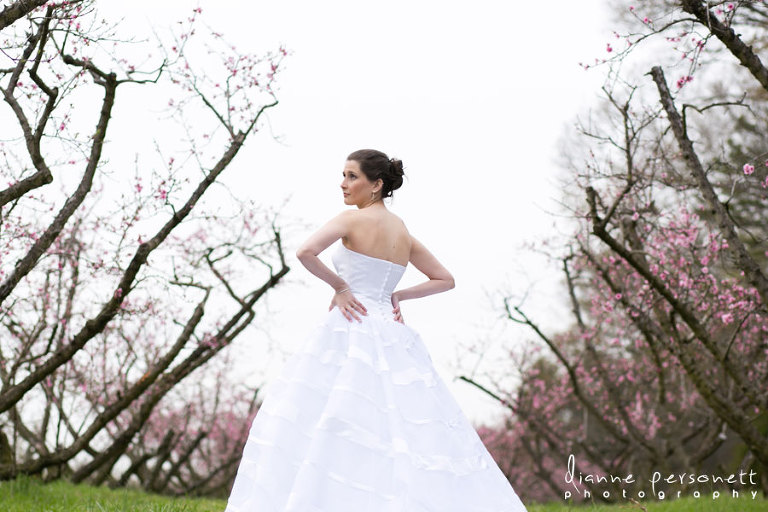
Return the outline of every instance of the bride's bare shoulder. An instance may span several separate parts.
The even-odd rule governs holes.
[[[391,212],[388,212],[388,214],[393,221],[393,222],[398,224],[404,228],[407,232],[407,227],[403,219],[401,218],[397,215]]]
[[[358,210],[343,210],[333,218],[336,220],[345,223],[349,223],[358,221],[360,219],[360,215]]]

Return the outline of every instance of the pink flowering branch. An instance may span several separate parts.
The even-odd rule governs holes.
[[[695,17],[697,21],[708,28],[714,36],[718,38],[739,61],[750,72],[766,91],[768,91],[768,70],[754,51],[736,33],[733,28],[719,19],[708,7],[707,3],[700,0],[681,0],[683,10]]]
[[[616,439],[624,444],[630,444],[629,439],[624,435],[612,424],[606,421],[604,416],[586,396],[584,392],[577,376],[576,368],[568,361],[563,353],[551,339],[543,333],[539,326],[526,316],[518,306],[513,306],[515,313],[512,313],[509,305],[509,301],[505,299],[504,306],[509,320],[526,325],[532,329],[542,341],[544,341],[553,353],[566,369],[574,393],[589,414],[593,417],[600,423],[602,427]]]
[[[661,340],[668,339],[673,330],[668,322],[663,321],[663,313],[656,309],[662,322],[655,322],[650,314],[636,307],[628,298],[630,294],[628,290],[618,286],[614,280],[610,278],[607,269],[597,264],[602,277],[614,293],[621,296],[620,300],[625,310],[632,313],[628,316],[642,334],[649,347],[653,349],[659,383],[659,402],[664,403],[666,398],[664,370],[658,355],[662,349]],[[689,344],[677,339],[677,343],[666,345],[681,363],[687,374],[692,380],[704,397],[706,402],[713,406],[719,414],[727,415],[732,413],[723,406],[729,402],[717,387],[713,385],[701,371],[701,365],[697,362]],[[705,428],[709,428],[708,440],[700,443],[700,448],[689,457],[691,464],[698,464],[721,445],[723,440],[718,437],[724,421],[714,422],[707,418],[701,424],[698,429],[693,429],[686,435],[685,440],[689,440],[698,436]]]
[[[255,315],[253,305],[269,290],[275,286],[289,272],[289,267],[285,264],[280,243],[279,234],[276,234],[276,243],[280,253],[283,265],[279,272],[271,277],[258,289],[249,294],[246,301],[212,338],[216,342],[200,345],[183,360],[159,379],[151,391],[143,396],[143,400],[139,409],[132,417],[129,425],[115,439],[111,446],[76,471],[71,478],[73,482],[81,482],[101,466],[125,451],[133,438],[147,422],[152,412],[161,399],[177,384],[208,361],[240,334],[245,327],[250,324]],[[24,471],[36,471],[41,467],[42,461]],[[44,460],[46,466],[54,463],[49,460]],[[0,465],[0,476],[3,469]]]
[[[743,394],[756,406],[765,407],[764,401],[746,381],[742,371],[725,358],[721,350],[714,342],[695,314],[678,299],[651,270],[614,238],[601,225],[599,215],[596,208],[596,192],[592,187],[588,187],[587,192],[591,213],[594,234],[609,246],[613,252],[619,255],[641,275],[672,307],[675,314],[680,315],[693,333],[712,354],[728,373]],[[763,437],[746,418],[741,406],[734,407],[732,401],[720,395],[706,379],[688,352],[688,344],[681,339],[676,327],[673,313],[668,322],[676,342],[668,346],[675,353],[707,402],[730,427],[740,435],[759,459],[768,461],[768,452]]]
[[[528,427],[550,447],[555,447],[560,454],[564,454],[569,450],[562,441],[561,433],[555,430],[535,414],[536,411],[530,411],[514,401],[507,400],[472,378],[465,376],[458,376],[459,379],[475,387],[488,396],[499,402],[523,420]],[[538,471],[540,475],[545,477],[545,482],[555,491],[555,495],[561,495],[561,488],[555,481],[553,472],[544,468],[541,456],[539,460]],[[594,463],[601,459],[582,443],[578,441],[579,447],[586,448],[585,452]],[[596,496],[600,495],[593,483],[585,482],[586,487],[590,489]],[[534,449],[528,444],[527,450],[531,453]],[[579,462],[575,466],[579,472]]]
[[[55,240],[67,222],[84,200],[90,190],[100,158],[113,105],[114,105],[117,82],[115,75],[102,72],[103,80],[100,85],[104,87],[105,93],[96,127],[92,139],[91,150],[85,171],[77,188],[67,201],[49,226],[27,253],[15,266],[12,272],[0,285],[0,305],[6,300],[20,280],[34,268],[39,259]],[[0,398],[0,412],[4,410],[2,398]]]
[[[668,119],[689,170],[696,181],[702,194],[714,212],[716,221],[720,230],[728,241],[731,250],[738,263],[739,267],[744,270],[747,279],[755,288],[761,296],[763,309],[768,312],[768,278],[763,273],[760,267],[750,255],[738,235],[735,227],[713,188],[687,134],[681,117],[676,108],[666,83],[662,69],[657,66],[652,68],[651,74],[657,86],[662,105],[667,114]]]
[[[5,190],[0,191],[0,207],[22,196],[30,191],[53,181],[53,176],[42,155],[40,145],[43,130],[53,109],[58,92],[55,88],[50,88],[44,85],[37,74],[37,70],[47,37],[52,11],[49,6],[44,21],[30,39],[21,57],[10,75],[7,86],[3,90],[4,100],[8,103],[15,115],[24,135],[27,149],[37,172],[30,176],[13,184]],[[45,113],[41,116],[34,134],[30,123],[22,107],[14,95],[15,90],[19,82],[19,78],[31,55],[39,42],[39,50],[30,74],[34,80],[48,96]]]

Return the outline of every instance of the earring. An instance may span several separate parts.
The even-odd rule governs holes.
[[[372,202],[375,198],[375,193],[373,190],[371,193],[371,200]]]

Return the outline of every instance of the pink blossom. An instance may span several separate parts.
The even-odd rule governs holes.
[[[754,171],[754,166],[748,163],[743,165],[743,171],[745,175],[751,175]]]
[[[692,81],[693,77],[689,75],[685,75],[678,79],[676,83],[678,89],[682,88],[685,84]]]

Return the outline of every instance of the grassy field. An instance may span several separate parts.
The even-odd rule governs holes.
[[[57,481],[44,485],[37,479],[21,476],[15,480],[0,483],[0,511],[5,512],[151,512],[223,512],[226,503],[219,500],[163,497],[134,490],[122,489],[112,490],[106,487],[96,487],[84,485],[75,485],[62,481]]]
[[[105,487],[94,487],[83,485],[73,485],[63,481],[43,484],[36,479],[22,476],[14,481],[0,482],[0,511],[5,512],[189,512],[223,512],[226,503],[221,500],[164,497],[127,489],[111,490]],[[727,496],[713,500],[710,494],[697,499],[690,497],[667,501],[646,500],[638,505],[630,502],[612,505],[585,505],[573,506],[563,503],[552,503],[544,505],[529,505],[529,512],[597,511],[602,512],[644,511],[649,512],[695,512],[706,511],[729,512],[755,512],[768,510],[768,501],[760,497],[755,500],[743,497],[737,499]]]

